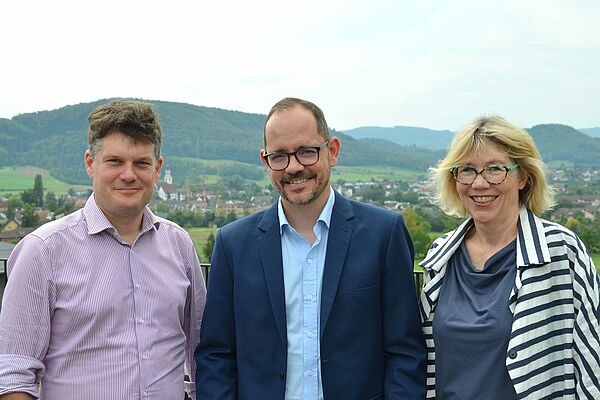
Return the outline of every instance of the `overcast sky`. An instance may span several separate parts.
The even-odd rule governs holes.
[[[331,127],[340,130],[364,126],[387,126],[402,125],[456,130],[481,113],[498,113],[524,128],[541,123],[564,123],[581,129],[600,125],[600,0],[567,1],[536,0],[504,1],[304,0],[300,2],[274,1],[143,0],[49,1],[8,0],[0,2],[0,117],[9,118],[19,113],[53,109],[68,105],[111,97],[130,97],[181,102],[241,111],[266,114],[273,103],[285,96],[303,97],[321,106]]]

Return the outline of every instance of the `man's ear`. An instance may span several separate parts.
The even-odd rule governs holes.
[[[93,165],[94,161],[91,154],[90,150],[86,150],[85,155],[85,162],[86,172],[89,177],[93,179]]]
[[[266,151],[265,149],[261,149],[260,152],[260,158],[265,167],[268,169],[269,167],[264,157],[265,153],[266,155]]]
[[[157,161],[155,170],[154,183],[155,183],[159,180],[162,166],[163,164],[163,158],[161,155]]]
[[[329,143],[327,147],[330,165],[332,167],[336,165],[339,157],[341,145],[340,139],[334,136],[329,139]]]

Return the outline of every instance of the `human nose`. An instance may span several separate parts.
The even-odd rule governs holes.
[[[485,179],[482,173],[483,171],[477,174],[474,180],[471,185],[471,186],[475,188],[482,187],[486,188],[486,187],[490,186],[489,182]]]
[[[132,163],[124,163],[121,171],[120,178],[123,180],[130,181],[135,180],[137,176],[136,175],[134,169],[134,167]]]
[[[287,173],[293,174],[298,172],[304,169],[304,167],[298,160],[295,153],[294,155],[289,155],[289,163],[286,169]]]

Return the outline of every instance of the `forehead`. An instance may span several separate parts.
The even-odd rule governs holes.
[[[464,155],[458,160],[458,164],[483,164],[511,162],[509,158],[506,154],[506,149],[501,145],[492,141],[486,140],[476,144],[466,151]]]
[[[116,155],[138,157],[154,157],[154,144],[147,142],[137,141],[130,137],[120,132],[115,132],[106,136],[101,140],[98,152],[103,155]]]
[[[318,131],[316,119],[310,111],[301,106],[297,105],[289,109],[279,111],[273,114],[267,123],[265,129],[265,135],[268,145],[275,144],[280,145],[284,144],[292,146],[295,144],[304,145],[313,143],[315,139],[318,141],[320,137]]]

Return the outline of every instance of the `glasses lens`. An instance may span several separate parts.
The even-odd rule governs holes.
[[[477,173],[475,169],[470,167],[462,166],[455,168],[455,174],[454,172],[455,178],[456,180],[461,183],[468,184],[472,183],[477,175]]]
[[[318,161],[319,153],[317,149],[313,148],[308,148],[304,149],[301,149],[296,152],[296,156],[298,160],[301,164],[306,166],[314,164]]]
[[[267,160],[270,167],[275,170],[279,170],[284,169],[287,167],[289,158],[287,154],[283,153],[274,153],[272,154],[267,156]]]
[[[507,173],[505,169],[501,166],[497,165],[491,165],[487,167],[482,173],[484,177],[489,183],[493,184],[497,184],[502,182],[505,178]]]

